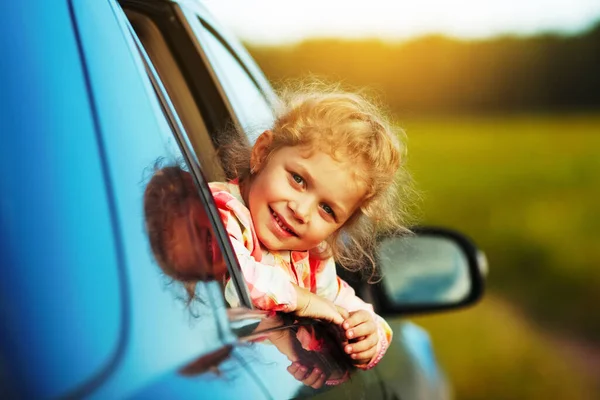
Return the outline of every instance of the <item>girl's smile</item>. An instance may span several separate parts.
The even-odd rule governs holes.
[[[276,212],[269,208],[272,214],[274,223],[273,226],[276,228],[274,229],[280,236],[285,237],[298,236],[293,228],[286,222],[284,218],[279,216]]]

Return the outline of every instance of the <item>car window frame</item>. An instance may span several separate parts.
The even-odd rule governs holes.
[[[259,134],[266,129],[272,128],[276,118],[276,98],[263,75],[259,74],[263,81],[253,74],[247,64],[242,61],[242,54],[237,54],[234,49],[216,29],[199,15],[191,26],[196,35],[202,39],[204,50],[208,57],[208,61],[233,111],[238,122],[238,131],[244,134],[242,138],[238,138],[246,141],[249,145],[253,145]]]
[[[188,135],[179,118],[176,110],[149,55],[148,55],[135,30],[127,19],[129,32],[134,39],[139,52],[147,70],[150,79],[169,122],[193,178],[205,211],[209,218],[224,260],[227,265],[230,276],[240,300],[241,305],[246,308],[254,309],[247,286],[243,277],[240,266],[232,246],[229,241],[229,235],[223,224],[217,207],[193,148],[190,143]]]

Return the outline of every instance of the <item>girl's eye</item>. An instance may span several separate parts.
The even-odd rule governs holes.
[[[296,183],[301,184],[305,183],[304,182],[304,179],[299,175],[295,173],[292,173],[292,177]]]
[[[326,204],[323,204],[322,207],[323,209],[326,213],[331,215],[335,217],[335,214],[332,208]]]

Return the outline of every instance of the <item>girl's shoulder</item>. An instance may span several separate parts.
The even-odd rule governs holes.
[[[239,185],[235,182],[211,182],[209,185],[217,207],[220,211],[222,219],[227,220],[225,225],[229,226],[228,223],[231,219],[230,217],[234,217],[233,220],[237,220],[242,231],[247,230],[253,231],[253,226],[250,212],[243,201],[239,187]]]
[[[240,190],[239,185],[235,181],[231,182],[211,182],[208,184],[212,194],[218,204],[219,200],[227,202],[231,200],[235,200],[245,206]]]

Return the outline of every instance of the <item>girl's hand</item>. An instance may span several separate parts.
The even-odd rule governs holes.
[[[268,338],[292,363],[287,369],[290,374],[296,379],[306,385],[318,389],[326,382],[329,377],[331,372],[324,368],[312,352],[305,350],[295,335],[293,335],[289,329],[274,331],[268,334]]]
[[[350,313],[350,317],[343,322],[342,327],[345,331],[345,337],[351,341],[344,345],[344,350],[352,358],[354,365],[368,364],[376,354],[378,344],[379,340],[376,323],[371,313],[365,310],[359,310],[354,312]]]
[[[287,369],[289,373],[295,377],[299,381],[315,389],[321,388],[328,378],[328,373],[324,372],[323,370],[316,366],[312,368],[307,367],[298,362],[293,362]]]
[[[303,317],[315,318],[341,325],[348,314],[344,309],[338,307],[332,302],[305,289],[295,285],[297,296],[297,307],[294,311],[296,315]]]

